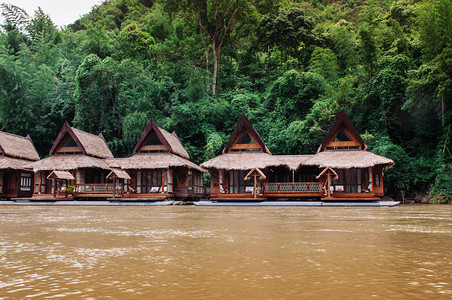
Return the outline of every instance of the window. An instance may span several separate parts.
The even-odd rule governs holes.
[[[32,179],[32,175],[29,173],[21,173],[20,188],[21,191],[31,191]]]
[[[166,180],[166,172],[162,170],[149,170],[145,171],[141,171],[141,192],[144,193],[149,193],[162,192],[166,185],[167,185]],[[162,187],[163,184],[163,189]]]
[[[62,147],[78,147],[78,145],[71,136],[68,136],[66,140],[63,144]]]
[[[251,138],[247,132],[244,132],[237,141],[237,144],[254,144],[254,142]]]
[[[337,135],[334,140],[335,142],[344,141],[352,141],[352,140],[348,134],[342,129],[342,131],[341,129]]]
[[[74,155],[83,154],[82,150],[72,137],[67,133],[65,137],[63,139],[60,145],[57,149],[55,154],[60,155]]]
[[[163,145],[163,144],[158,137],[155,132],[152,134],[151,134],[145,144],[146,145]]]
[[[335,192],[356,193],[362,193],[362,173],[361,169],[337,169],[336,171],[338,175],[338,180],[333,183]]]
[[[230,171],[229,174],[229,193],[234,194],[238,194],[238,193],[242,194],[245,193],[247,185],[248,186],[253,186],[251,180],[243,180],[246,175],[248,171],[247,172],[240,170],[242,171]]]

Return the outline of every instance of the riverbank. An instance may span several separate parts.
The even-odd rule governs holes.
[[[50,206],[170,206],[183,205],[206,206],[276,206],[288,206],[317,207],[321,206],[336,207],[391,207],[399,205],[400,201],[379,201],[357,202],[313,201],[274,201],[252,202],[228,202],[206,201],[155,201],[151,202],[139,201],[110,201],[106,200],[100,201],[81,201],[77,200],[69,201],[49,201],[13,200],[0,201],[0,205],[27,205]]]

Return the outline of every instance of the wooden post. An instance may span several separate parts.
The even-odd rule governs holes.
[[[74,196],[77,191],[77,172],[78,174],[77,168],[74,172],[75,174],[74,178],[75,176],[74,183],[74,190],[73,195],[74,193]]]
[[[330,187],[331,185],[331,181],[330,177],[331,175],[329,170],[328,169],[327,176],[327,187],[328,191],[327,192],[328,198],[331,198],[331,191]]]
[[[221,193],[219,194],[224,193],[224,189],[223,180],[222,172],[219,170],[218,171],[219,188],[219,193]]]
[[[254,174],[253,178],[254,176],[254,198],[257,198],[257,189],[256,191],[257,187],[257,174]]]
[[[370,188],[370,192],[373,192],[373,180],[372,167],[370,167],[368,168],[369,172],[369,178]]]
[[[39,189],[37,194],[41,194],[42,177],[42,176],[41,172],[38,172],[39,176],[39,182],[38,187]]]
[[[292,170],[292,179],[293,187],[292,191],[294,192],[295,191],[294,186],[295,181],[294,176],[294,170]]]
[[[56,179],[54,178],[52,182],[53,182],[53,196],[56,197]]]

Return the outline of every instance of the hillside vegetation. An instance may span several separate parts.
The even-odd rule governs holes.
[[[195,162],[199,163],[219,154],[241,114],[245,112],[273,154],[314,154],[337,113],[343,108],[352,120],[371,151],[395,160],[395,166],[385,173],[388,194],[399,199],[428,193],[432,202],[452,202],[452,157],[451,153],[452,89],[452,0],[412,1],[311,0],[307,1],[231,0],[111,0],[94,7],[90,13],[63,29],[56,28],[44,11],[27,12],[11,4],[2,3],[1,10],[6,20],[0,32],[0,129],[20,135],[30,134],[41,156],[46,156],[65,119],[78,128],[94,133],[102,132],[116,157],[129,155],[150,118],[166,130],[175,130]]]

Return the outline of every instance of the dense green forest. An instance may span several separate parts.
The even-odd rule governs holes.
[[[343,108],[352,120],[371,151],[395,160],[395,166],[385,173],[388,195],[401,199],[427,194],[431,202],[452,202],[452,156],[451,152],[452,90],[452,0],[413,1],[311,0],[305,1],[233,0],[111,0],[94,7],[91,12],[65,28],[57,28],[45,11],[26,12],[21,8],[5,3],[0,6],[5,21],[0,30],[0,129],[20,135],[30,134],[41,156],[46,156],[65,119],[75,127],[94,133],[102,132],[116,157],[129,155],[150,118],[166,130],[175,130],[195,162],[200,163],[219,154],[241,114],[245,112],[273,154],[314,154],[337,113]]]

